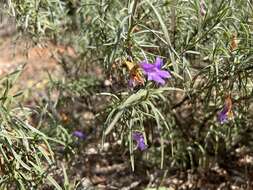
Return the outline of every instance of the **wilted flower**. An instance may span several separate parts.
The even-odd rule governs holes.
[[[145,143],[144,137],[142,133],[138,132],[134,132],[133,134],[133,138],[137,143],[137,147],[142,151],[146,149],[147,147],[147,145]]]
[[[84,139],[86,138],[86,134],[81,131],[77,130],[73,132],[73,136],[74,136],[83,140]]]
[[[205,16],[206,12],[206,6],[204,0],[200,0],[200,12],[201,16]]]
[[[153,64],[148,63],[147,61],[143,61],[140,63],[141,67],[143,70],[144,74],[148,76],[148,80],[152,80],[159,84],[164,85],[165,83],[165,78],[171,78],[171,74],[167,71],[165,71],[161,69],[163,65],[163,60],[161,58],[157,57],[155,63]]]
[[[219,112],[218,117],[220,123],[222,124],[226,122],[233,117],[232,106],[232,101],[230,96],[228,96],[225,101],[225,104],[222,110]]]
[[[129,85],[133,87],[137,86],[138,85],[143,85],[144,83],[144,82],[141,71],[140,70],[139,65],[135,64],[134,63],[129,61],[125,61],[125,63],[128,69],[129,69],[130,75]]]
[[[134,87],[138,85],[144,85],[144,80],[143,80],[141,72],[140,73],[138,66],[137,68],[133,68],[130,72],[130,77],[129,84]]]
[[[236,49],[237,49],[238,46],[238,42],[236,34],[233,34],[232,37],[230,44],[230,50],[233,51]]]
[[[62,120],[64,123],[68,123],[70,119],[69,118],[66,114],[67,113],[62,112],[60,115]]]

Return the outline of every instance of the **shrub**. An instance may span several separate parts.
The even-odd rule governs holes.
[[[160,1],[153,0],[113,1],[71,1],[51,0],[45,1],[23,0],[22,2],[13,0],[8,5],[16,19],[19,27],[33,36],[36,41],[47,38],[61,44],[68,44],[75,48],[78,56],[74,58],[65,55],[59,58],[59,63],[63,66],[65,73],[64,80],[55,82],[57,88],[63,92],[61,97],[69,100],[76,105],[80,102],[84,104],[101,99],[99,107],[89,108],[96,111],[98,121],[103,122],[103,142],[109,135],[116,140],[121,139],[122,146],[129,147],[130,159],[134,170],[134,155],[138,154],[135,143],[145,143],[151,162],[160,162],[161,167],[208,167],[212,159],[222,162],[226,156],[232,155],[239,146],[245,146],[251,150],[249,145],[253,138],[247,135],[247,141],[242,137],[251,131],[251,122],[252,76],[251,19],[251,8],[252,4],[248,1],[239,0],[196,1],[198,0]],[[167,79],[165,86],[159,85],[153,75],[159,69],[170,72],[171,78]],[[139,64],[144,60],[153,63],[157,57],[164,59],[164,66],[147,70]],[[135,80],[133,86],[129,86],[129,79]],[[94,75],[96,69],[101,70],[98,75]],[[133,138],[133,134],[142,134],[137,138]],[[146,78],[148,72],[153,72]]]

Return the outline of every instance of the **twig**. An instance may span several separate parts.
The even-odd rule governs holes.
[[[129,190],[133,189],[138,186],[141,182],[142,181],[136,181],[132,183],[128,186],[127,187],[123,187],[122,190]]]

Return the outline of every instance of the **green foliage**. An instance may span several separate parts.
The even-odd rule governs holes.
[[[13,17],[14,15],[17,19],[17,26],[27,31],[31,34],[36,35],[34,34],[42,35],[47,33],[48,34],[54,34],[54,35],[63,30],[64,30],[64,26],[67,21],[64,19],[67,19],[66,15],[67,13],[65,9],[63,8],[67,5],[64,2],[55,0],[51,1],[33,1],[35,0],[28,1],[24,0],[26,1],[16,1],[18,2],[13,1],[9,1],[8,5],[12,12],[11,12]]]
[[[243,140],[243,136],[248,133],[252,133],[251,125],[252,121],[252,106],[251,102],[253,92],[252,73],[252,5],[251,1],[239,0],[206,0],[206,14],[201,16],[199,0],[164,0],[160,1],[136,0],[121,1],[107,0],[96,1],[90,0],[59,1],[51,0],[44,1],[28,0],[19,1],[15,0],[9,2],[9,7],[16,18],[19,27],[36,37],[47,37],[61,43],[69,44],[76,49],[78,57],[74,59],[67,59],[68,69],[65,69],[66,75],[63,82],[55,82],[55,87],[62,92],[61,96],[78,96],[80,101],[92,96],[97,98],[109,96],[109,100],[102,101],[102,109],[98,110],[104,124],[103,142],[109,135],[116,140],[121,138],[122,146],[129,147],[130,159],[134,170],[134,155],[138,153],[134,146],[132,135],[133,131],[142,131],[149,146],[147,157],[154,163],[160,162],[161,167],[208,167],[213,159],[221,159],[235,151],[238,146],[246,146],[252,151],[250,147],[253,140],[251,135],[247,135],[247,140]],[[125,60],[131,58],[136,64],[143,60],[153,61],[158,55],[165,60],[164,68],[170,71],[173,77],[169,79],[164,87],[158,86],[151,82],[146,82],[144,86],[140,86],[134,89],[128,87],[129,72],[123,66]],[[234,117],[222,126],[216,117],[222,109],[228,95],[232,98],[233,106],[232,110]],[[92,76],[88,72],[94,72],[96,67],[103,69],[99,76]],[[102,81],[109,78],[113,85],[109,88],[104,87]],[[66,62],[66,57],[61,57],[60,63]]]
[[[28,187],[37,189],[44,182],[50,183],[57,189],[61,189],[61,188],[52,176],[52,167],[56,167],[55,162],[54,154],[51,148],[51,144],[63,144],[59,141],[49,137],[31,125],[31,115],[34,111],[26,107],[16,106],[16,98],[21,95],[20,93],[12,95],[11,89],[21,70],[10,74],[7,76],[1,79],[2,94],[0,100],[0,119],[1,126],[0,135],[0,151],[1,155],[0,160],[1,165],[0,170],[1,174],[0,187],[2,189],[10,189],[14,187],[18,189],[26,189]]]

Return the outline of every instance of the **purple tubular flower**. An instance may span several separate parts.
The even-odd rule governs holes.
[[[227,121],[233,118],[232,103],[232,101],[230,96],[229,96],[225,99],[225,103],[222,110],[220,111],[218,115],[218,119],[221,124],[223,124],[227,122],[229,122]]]
[[[146,149],[147,148],[147,144],[146,146],[145,141],[142,133],[138,132],[134,132],[133,134],[133,138],[137,143],[137,147],[142,151]]]
[[[86,134],[81,131],[76,130],[76,131],[73,132],[73,136],[74,136],[83,140],[86,138]]]
[[[223,124],[228,121],[228,117],[227,112],[228,114],[228,110],[227,106],[223,106],[225,107],[220,111],[218,115],[218,119],[221,124]]]
[[[140,64],[141,68],[143,69],[143,73],[148,76],[148,80],[152,80],[156,82],[158,84],[164,85],[165,83],[165,78],[171,78],[171,74],[167,71],[165,71],[161,69],[163,65],[163,60],[161,58],[157,57],[155,63],[153,64],[151,64],[146,61],[142,61]]]

